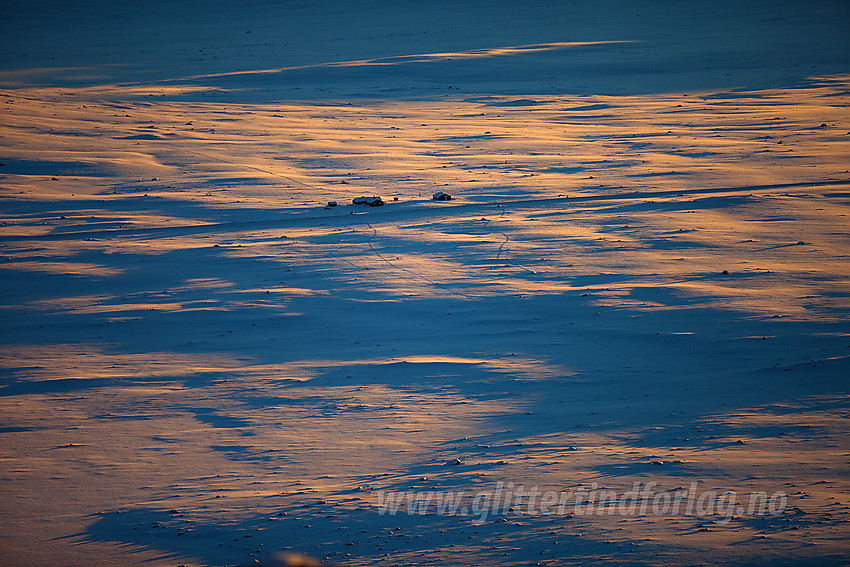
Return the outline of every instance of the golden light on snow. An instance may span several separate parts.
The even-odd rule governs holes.
[[[383,559],[402,523],[410,545],[386,561],[413,563],[432,553],[451,565],[515,553],[524,541],[544,541],[547,559],[559,545],[591,540],[583,557],[610,560],[613,546],[651,545],[658,551],[675,539],[695,562],[705,548],[745,545],[751,554],[763,544],[794,551],[814,541],[839,554],[848,548],[832,536],[847,518],[844,511],[846,442],[842,441],[847,396],[834,387],[848,367],[846,315],[850,302],[847,104],[850,75],[821,76],[793,89],[617,95],[449,95],[418,99],[253,102],[237,82],[217,90],[190,81],[281,73],[506,58],[532,53],[567,56],[580,48],[626,43],[561,41],[383,57],[354,56],[305,65],[190,75],[179,81],[2,90],[0,270],[8,322],[0,365],[0,463],[6,509],[15,511],[17,545],[34,539],[35,525],[60,526],[74,545],[107,544],[159,565],[210,554],[182,543],[194,537],[221,540],[223,553],[261,554],[258,542],[307,541],[317,549],[354,551],[353,566]],[[380,491],[486,490],[511,478],[547,490],[628,490],[636,478],[672,492],[696,478],[742,494],[769,486],[793,495],[795,530],[738,515],[729,525],[690,516],[516,518],[474,527],[458,517],[426,517],[418,534],[407,519],[377,516]],[[356,206],[353,197],[382,196],[383,207]],[[5,73],[10,85],[32,79],[34,70]],[[452,194],[450,202],[431,199],[437,190]]]
[[[190,79],[237,76],[242,75],[259,75],[279,73],[285,71],[319,68],[352,67],[367,66],[387,66],[411,63],[436,62],[456,60],[486,58],[528,53],[560,50],[569,48],[629,43],[629,41],[614,40],[610,41],[577,42],[559,42],[490,48],[451,52],[441,52],[396,56],[346,61],[320,63],[320,64],[246,71],[241,71],[189,77]]]

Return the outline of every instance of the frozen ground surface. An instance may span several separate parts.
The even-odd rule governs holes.
[[[598,2],[323,3],[271,7],[260,3],[2,3],[0,64],[0,558],[4,565],[247,565],[287,549],[336,565],[845,564],[850,559],[848,441],[850,354],[850,7],[844,2],[599,3]],[[717,513],[610,513],[573,506],[534,516],[525,505],[482,511],[480,496],[510,485],[557,493],[627,494],[638,482],[671,496],[697,482],[699,492],[734,495],[738,503]],[[457,513],[380,514],[390,492],[462,493]],[[788,495],[778,514],[747,513],[750,492]],[[382,195],[385,207],[355,207],[352,197]],[[429,199],[438,190],[455,196],[446,203]]]

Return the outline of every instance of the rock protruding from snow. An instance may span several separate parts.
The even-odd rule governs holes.
[[[353,204],[358,205],[366,205],[374,207],[378,206],[382,206],[384,203],[380,197],[374,196],[372,197],[358,197],[353,199]]]
[[[439,191],[433,195],[433,200],[442,201],[447,201],[452,199],[452,196],[444,192],[440,191]]]

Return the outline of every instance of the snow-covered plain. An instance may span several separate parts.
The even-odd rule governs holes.
[[[850,408],[850,6],[845,2],[341,2],[0,3],[0,290],[0,561],[5,565],[244,565],[290,550],[336,565],[845,564],[850,558],[849,412]],[[627,494],[637,483],[671,495],[697,483],[699,493],[734,494],[740,504],[719,513],[625,513],[573,507],[542,515],[524,504],[479,514],[482,499],[509,485],[546,493]],[[467,513],[381,514],[390,493],[445,494],[460,493]],[[777,514],[748,514],[745,503],[751,492],[788,495]],[[384,207],[354,207],[353,197],[382,196]],[[453,195],[451,202],[430,200],[437,190]]]

